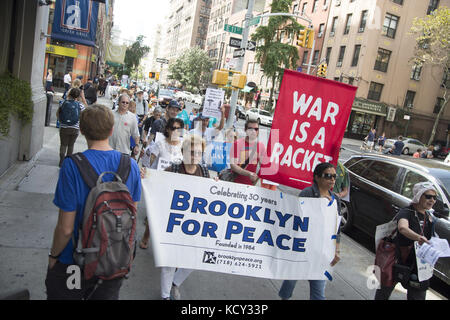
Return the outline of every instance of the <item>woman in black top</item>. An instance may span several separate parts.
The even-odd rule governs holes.
[[[396,245],[401,248],[401,265],[413,266],[411,274],[417,276],[417,266],[414,245],[415,240],[421,245],[428,242],[432,235],[433,225],[432,217],[426,212],[432,208],[436,201],[437,194],[432,184],[428,182],[424,182],[415,184],[413,190],[413,199],[409,207],[404,208],[400,210],[396,218],[398,222],[398,233],[396,239]],[[427,288],[415,288],[408,285],[407,294],[407,300],[425,300]],[[394,287],[383,287],[376,291],[375,300],[388,300],[394,288]]]

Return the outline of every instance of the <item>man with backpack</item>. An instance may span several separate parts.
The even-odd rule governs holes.
[[[81,111],[84,110],[84,106],[76,100],[80,97],[80,89],[76,88],[71,88],[68,94],[68,99],[64,101],[60,107],[57,112],[57,118],[59,119],[60,127],[60,159],[59,166],[60,168],[65,157],[71,155],[73,152],[74,145],[79,134],[79,119]]]
[[[59,209],[59,216],[49,254],[49,264],[46,279],[47,299],[98,300],[117,300],[124,276],[129,272],[135,253],[136,208],[141,196],[141,185],[139,169],[135,161],[110,147],[108,140],[112,133],[114,124],[114,115],[110,109],[102,105],[92,105],[82,112],[80,119],[80,130],[87,140],[88,150],[66,158],[62,164],[53,202]]]
[[[91,78],[89,78],[87,83],[84,86],[84,92],[86,100],[89,105],[93,104],[97,102],[97,92],[96,88],[93,83]]]

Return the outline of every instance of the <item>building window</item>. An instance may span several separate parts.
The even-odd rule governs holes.
[[[420,79],[421,72],[422,70],[422,66],[420,65],[414,65],[412,68],[411,76],[411,80],[415,80],[419,81]]]
[[[315,50],[314,53],[312,65],[313,63],[313,65],[317,65],[319,60],[319,56],[320,50]]]
[[[295,14],[298,8],[298,4],[295,4],[293,7],[293,13]]]
[[[317,7],[318,3],[319,0],[314,0],[312,9],[312,13],[315,13],[317,11]]]
[[[344,57],[346,48],[346,46],[341,46],[340,49],[339,55],[337,63],[337,67],[342,67]]]
[[[445,73],[444,71],[443,79],[442,80],[441,87],[446,88],[450,88],[450,69],[447,69]]]
[[[394,3],[401,5],[403,5],[403,0],[393,0]]]
[[[351,24],[351,22],[352,14],[348,14],[347,16],[346,23],[344,31],[344,35],[348,34],[350,30]]]
[[[359,58],[360,54],[361,45],[355,45],[354,53],[351,66],[354,67],[358,65]]]
[[[379,48],[378,53],[375,65],[374,70],[382,71],[383,72],[387,72],[389,62],[391,53],[391,51]]]
[[[395,38],[395,36],[398,24],[399,18],[400,17],[387,13],[385,17],[383,28],[382,35],[392,38]]]
[[[439,4],[439,0],[430,0],[430,1],[427,11],[427,15],[431,14],[434,11],[438,8]]]
[[[362,11],[360,24],[358,32],[364,32],[367,22],[368,15],[368,11],[366,10],[364,11]]]
[[[321,24],[319,25],[318,36],[320,37],[322,36],[324,32],[325,24]]]
[[[332,23],[332,24],[330,32],[330,36],[334,36],[334,35],[336,31],[338,17],[334,17]]]
[[[304,51],[302,62],[302,67],[303,65],[303,64],[307,64],[308,52],[309,51]]]
[[[329,63],[332,49],[332,47],[328,47],[326,53],[326,62],[328,66]]]
[[[412,108],[416,92],[408,90],[406,94],[404,105],[404,108]]]
[[[434,114],[438,114],[440,111],[443,105],[444,101],[444,99],[438,97],[436,101],[436,104],[435,104],[433,112]]]
[[[367,99],[378,101],[380,101],[381,96],[383,87],[384,85],[379,83],[373,82],[371,82],[369,90]]]
[[[302,15],[304,15],[306,10],[307,2],[306,2],[304,3],[303,4],[301,14]]]

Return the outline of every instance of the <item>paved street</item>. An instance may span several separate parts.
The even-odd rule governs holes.
[[[55,112],[58,104],[54,104],[52,116],[52,125],[45,128],[44,147],[32,161],[19,163],[6,172],[0,179],[0,255],[2,263],[0,265],[0,295],[18,289],[29,289],[33,300],[46,299],[44,283],[48,259],[47,255],[52,241],[53,231],[57,221],[58,212],[52,201],[58,175],[58,163],[59,135],[55,125]],[[282,281],[200,271],[195,271],[181,286],[182,299],[199,300],[213,299],[218,300],[277,300]],[[375,292],[367,286],[367,269],[374,261],[375,255],[344,234],[341,242],[342,260],[335,268],[333,280],[327,284],[326,295],[329,300],[372,300]],[[138,249],[136,260],[128,280],[124,282],[120,295],[120,299],[156,300],[160,298],[159,269],[155,268],[150,244],[147,250]],[[293,299],[303,300],[309,298],[309,284],[305,281],[299,281],[294,292]],[[143,221],[145,213],[145,204],[143,200],[139,203],[139,215],[138,234],[140,238],[144,231]],[[344,147],[351,149],[342,153],[341,157],[347,157],[356,149],[359,142],[344,140]],[[406,299],[405,290],[398,285],[391,299]],[[85,139],[80,135],[76,143],[74,152],[83,151],[86,147]],[[444,299],[438,294],[429,289],[426,299],[433,300]],[[110,101],[100,97],[99,102],[110,105]]]

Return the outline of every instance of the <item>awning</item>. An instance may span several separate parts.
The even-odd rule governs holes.
[[[76,49],[59,46],[48,44],[46,44],[46,53],[47,53],[64,56],[75,58],[78,56],[78,50]]]
[[[251,92],[254,88],[253,87],[245,86],[243,90],[242,91],[246,93],[247,93]]]

